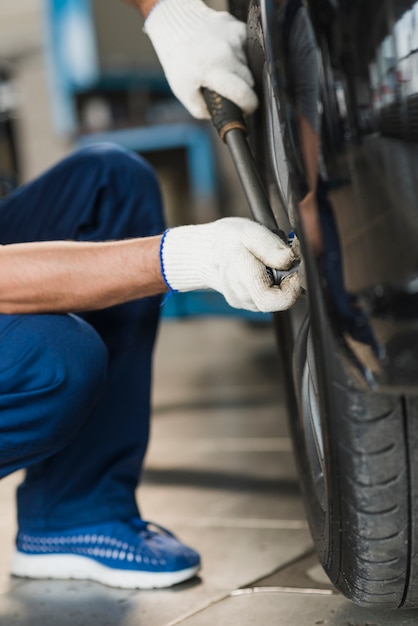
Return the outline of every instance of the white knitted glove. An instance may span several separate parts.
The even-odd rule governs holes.
[[[279,287],[273,285],[265,267],[281,270],[289,269],[295,259],[293,252],[281,239],[266,228],[246,218],[232,217],[201,225],[182,226],[167,230],[163,236],[160,249],[161,271],[167,285],[171,291],[187,291],[203,289],[213,289],[221,293],[232,307],[254,311],[269,312],[287,309],[295,302],[300,292],[299,279],[296,273],[284,279]]]
[[[227,12],[212,10],[200,0],[159,0],[146,19],[144,29],[151,41],[162,65],[167,79],[173,92],[176,96],[194,117],[202,119],[209,119],[207,108],[200,92],[200,87],[206,87],[233,101],[246,113],[252,113],[258,105],[257,98],[252,88],[254,81],[247,64],[244,48],[246,37],[246,25],[235,18]]]

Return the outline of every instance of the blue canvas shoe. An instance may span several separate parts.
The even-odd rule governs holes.
[[[30,578],[69,579],[81,579],[95,581],[112,587],[145,589],[169,587],[193,577],[200,570],[200,558],[197,552],[177,540],[173,534],[161,527],[142,520],[133,520],[129,523],[111,522],[58,532],[33,532],[29,533],[19,532],[16,539],[17,548],[12,560],[11,573],[16,576]]]

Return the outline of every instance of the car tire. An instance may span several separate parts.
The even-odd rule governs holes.
[[[291,431],[307,518],[319,560],[334,586],[355,603],[365,607],[390,609],[405,608],[418,608],[418,398],[378,392],[360,384],[352,369],[348,367],[331,331],[330,316],[325,306],[315,261],[311,259],[302,235],[301,242],[306,262],[307,296],[302,306],[273,316]],[[230,7],[241,20],[248,9],[253,21],[249,20],[251,44],[249,50],[255,76],[260,79],[265,69],[272,66],[263,61],[262,28],[258,0],[230,0]],[[262,105],[252,120],[258,131],[250,133],[254,153],[264,173],[269,170],[265,134],[269,126],[260,116],[265,109]],[[305,320],[300,320],[302,308]],[[275,176],[268,176],[270,184]]]
[[[288,340],[291,321],[276,317],[276,327],[284,369],[292,371],[293,379],[284,382],[293,386],[288,395],[290,425],[299,471],[300,483],[312,536],[320,562],[334,585],[349,599],[362,606],[377,608],[418,607],[417,555],[416,551],[417,535],[416,524],[418,504],[416,494],[417,469],[418,399],[383,394],[361,388],[340,358],[327,324],[327,319],[319,302],[314,305],[300,327],[291,349],[283,345]]]

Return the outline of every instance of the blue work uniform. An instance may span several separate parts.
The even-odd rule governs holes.
[[[139,516],[135,496],[149,434],[151,364],[160,308],[160,296],[148,298],[84,314],[0,314],[0,478],[22,467],[26,469],[25,479],[18,489],[18,523],[21,530],[56,530],[98,523],[108,520],[126,520]],[[0,244],[49,240],[99,241],[155,235],[165,230],[160,192],[155,174],[150,166],[140,157],[115,146],[98,145],[75,152],[36,180],[22,186],[0,202]]]

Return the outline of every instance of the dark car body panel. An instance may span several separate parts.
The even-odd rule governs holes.
[[[415,392],[417,384],[418,354],[418,3],[413,0],[308,0],[263,0],[250,2],[248,23],[249,31],[248,57],[263,101],[254,126],[252,140],[255,152],[261,135],[268,137],[269,145],[259,147],[259,155],[269,154],[268,167],[277,198],[273,205],[279,226],[295,230],[301,243],[305,263],[315,268],[319,280],[307,286],[308,296],[317,297],[311,289],[320,289],[326,307],[328,322],[333,331],[341,354],[356,374],[358,383],[390,392]],[[310,243],[312,235],[301,215],[300,204],[309,192],[306,144],[301,141],[301,117],[321,139],[321,157],[315,194],[322,241],[322,250],[313,252]],[[297,23],[303,12],[310,24]],[[269,124],[267,131],[259,132],[260,124]],[[314,35],[314,47],[309,39],[310,26]]]

